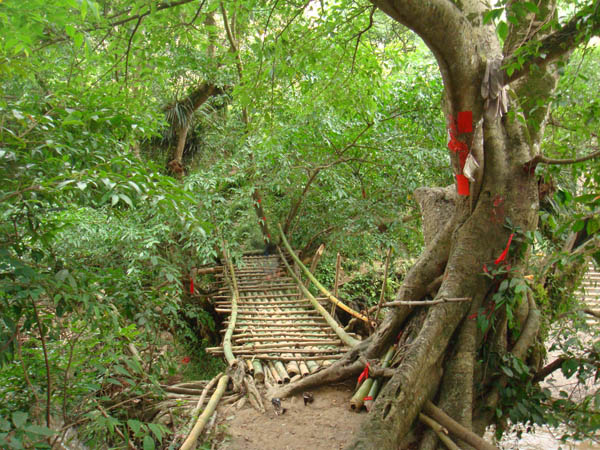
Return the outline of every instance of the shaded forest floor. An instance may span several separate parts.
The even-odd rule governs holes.
[[[267,410],[266,414],[261,414],[248,405],[237,411],[226,407],[219,410],[219,422],[217,426],[217,443],[213,448],[235,450],[241,449],[256,450],[276,449],[281,450],[327,450],[344,448],[353,438],[366,414],[364,410],[359,414],[350,410],[349,403],[353,388],[352,384],[338,384],[313,390],[314,402],[305,406],[301,394],[282,401],[282,407],[287,410],[283,415],[276,415],[273,406],[269,403],[264,404]]]

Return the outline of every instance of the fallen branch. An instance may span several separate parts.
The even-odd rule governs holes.
[[[594,310],[587,308],[583,310],[583,312],[592,316],[596,318],[596,319],[600,319],[600,311]]]

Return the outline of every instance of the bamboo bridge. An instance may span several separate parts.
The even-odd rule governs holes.
[[[212,298],[216,312],[224,316],[223,345],[206,349],[213,355],[224,356],[228,363],[228,370],[214,378],[204,389],[203,396],[212,388],[212,397],[180,449],[191,450],[231,380],[236,392],[247,392],[253,406],[264,412],[261,395],[256,389],[255,384],[268,384],[272,385],[290,383],[317,372],[332,364],[346,352],[360,343],[360,337],[345,330],[335,319],[335,308],[341,309],[355,318],[374,326],[369,317],[348,307],[327,290],[304,265],[290,246],[280,227],[283,250],[277,247],[277,255],[244,255],[235,268],[224,243],[224,264],[214,270],[217,286],[216,293]],[[360,384],[363,374],[359,378],[359,386],[350,400],[351,409],[358,411],[364,406],[369,410],[381,388],[382,380],[370,377],[367,366],[364,382]],[[590,263],[580,294],[589,307],[598,307],[600,303],[600,275]],[[381,359],[381,368],[393,366],[398,345],[392,345]],[[322,294],[316,298],[307,288],[302,280],[303,274]],[[477,436],[473,436],[483,449],[488,444]],[[395,306],[398,302],[383,303],[376,308]],[[430,414],[439,418],[436,408],[431,403]],[[281,406],[278,398],[271,400],[276,409]],[[304,392],[305,400],[312,401],[312,394]],[[418,305],[426,302],[403,302]],[[447,299],[447,301],[462,301],[466,299],[461,299]],[[598,319],[600,313],[596,311],[592,314]],[[243,382],[245,389],[239,387]]]
[[[311,275],[284,241],[289,250],[286,255],[279,249],[279,255],[244,255],[238,267],[225,263],[222,272],[214,274],[219,284],[218,293],[213,298],[216,312],[225,315],[224,325],[233,327],[229,337],[226,330],[222,346],[206,349],[213,355],[227,355],[226,343],[230,345],[231,356],[244,364],[246,372],[252,375],[257,383],[281,384],[296,380],[327,367],[361,340],[358,336],[344,331],[325,306],[329,304],[342,309],[361,320],[368,320],[365,316],[347,307],[324,289],[325,297],[315,298],[302,283],[299,270],[305,270],[312,279]]]

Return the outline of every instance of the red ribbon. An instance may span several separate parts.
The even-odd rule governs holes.
[[[369,363],[367,363],[365,368],[361,373],[358,378],[358,382],[359,384],[364,380],[366,380],[369,376]]]
[[[469,196],[470,193],[469,188],[469,180],[462,174],[456,174],[457,190],[458,194],[462,196]]]
[[[192,278],[190,278],[190,293],[193,294],[194,294],[194,282]]]
[[[261,198],[257,198],[257,201],[259,205],[261,202]]]
[[[459,112],[459,123],[458,130],[454,119],[451,115],[448,119],[448,128],[450,139],[448,146],[449,150],[458,154],[460,169],[462,173],[469,151],[467,144],[459,139],[457,135],[463,129],[468,129],[466,123],[469,117]],[[459,195],[469,195],[468,188],[468,182],[466,191],[463,184],[463,189],[460,188],[460,183],[464,183],[464,181],[458,181],[459,187]],[[472,114],[471,112],[470,120],[472,121]],[[472,130],[472,123],[471,125],[471,132]],[[460,193],[461,191],[466,193]]]
[[[497,265],[506,259],[512,240],[514,236],[513,232],[509,237],[506,247],[499,257],[493,262]]]
[[[363,398],[363,401],[372,401],[373,399],[373,397],[371,396],[367,396]]]

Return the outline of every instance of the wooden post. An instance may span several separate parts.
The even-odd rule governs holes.
[[[310,268],[311,273],[314,273],[319,262],[324,252],[325,246],[324,244],[321,244],[313,257]]]

